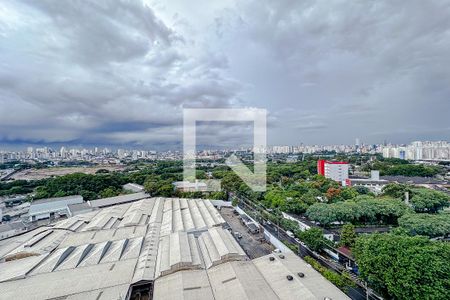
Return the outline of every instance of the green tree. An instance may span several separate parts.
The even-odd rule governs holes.
[[[432,190],[423,188],[425,189],[414,189],[412,192],[412,196],[410,202],[416,212],[427,212],[434,213],[441,209],[450,205],[450,196],[442,192]]]
[[[411,192],[411,187],[407,185],[394,183],[390,183],[385,186],[382,188],[383,195],[389,196],[400,199],[404,199],[405,192]]]
[[[61,191],[56,192],[53,196],[54,197],[62,197],[66,196],[66,193],[65,192],[60,190]]]
[[[84,190],[83,189],[80,193],[80,194],[86,202],[88,200],[93,200],[97,199],[97,194],[95,192]]]
[[[152,196],[156,194],[158,190],[159,186],[158,182],[153,179],[151,180],[149,180],[145,181],[144,185],[144,189],[146,193],[150,194]]]
[[[353,247],[356,241],[356,237],[357,237],[355,230],[355,227],[351,224],[346,224],[342,227],[340,235],[340,244],[347,247]]]
[[[342,202],[328,204],[318,203],[311,206],[307,209],[306,214],[309,218],[325,226],[327,226],[334,222],[340,222],[356,224],[356,223],[371,224],[397,224],[397,219],[404,214],[410,211],[407,205],[400,201],[387,198],[373,198],[369,196],[359,196],[353,200]]]
[[[354,188],[357,192],[358,193],[362,195],[370,194],[370,192],[369,188],[368,188],[364,186],[355,186]]]
[[[325,242],[326,242],[323,236],[323,230],[319,228],[315,227],[309,229],[305,231],[301,231],[297,234],[299,239],[303,241],[311,250],[315,251],[319,251],[325,246]]]
[[[407,214],[399,218],[398,222],[401,227],[406,230],[409,234],[414,235],[423,235],[431,237],[437,237],[441,236],[450,235],[450,213],[443,213],[439,214]]]
[[[168,182],[161,184],[157,191],[157,194],[162,196],[165,197],[171,197],[174,193],[174,189],[173,185],[169,182]]]
[[[109,187],[100,192],[101,198],[107,198],[116,196],[120,193],[113,187]]]
[[[450,270],[450,244],[445,242],[436,242],[424,237],[413,237],[391,234],[372,234],[358,237],[353,251],[362,276],[376,290],[388,298],[399,299],[450,299],[450,282],[449,278]]]
[[[353,199],[359,195],[358,191],[354,188],[350,187],[345,187],[341,189],[341,193],[340,196],[345,200]]]

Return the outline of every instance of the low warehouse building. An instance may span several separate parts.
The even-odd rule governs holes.
[[[28,214],[29,217],[29,221],[35,221],[43,219],[53,218],[53,217],[57,218],[61,216],[69,216],[68,205],[77,204],[83,203],[83,197],[78,195],[73,196],[61,197],[36,200],[31,203]]]

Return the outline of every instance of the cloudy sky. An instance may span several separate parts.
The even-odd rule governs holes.
[[[126,1],[100,0],[86,0],[0,1],[0,146],[37,144],[104,145],[155,148],[180,146],[182,142],[182,108],[263,108],[268,110],[268,144],[311,144],[354,143],[356,137],[367,143],[379,143],[386,140],[402,144],[421,139],[450,139],[450,1],[395,0],[377,1],[215,0]],[[205,124],[199,132],[204,144],[217,145],[241,144],[251,135],[251,127],[246,124],[219,124]]]

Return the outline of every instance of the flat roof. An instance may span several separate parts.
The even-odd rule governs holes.
[[[30,216],[48,213],[68,208],[66,207],[71,204],[78,204],[83,203],[83,197],[78,195],[73,196],[62,197],[54,198],[50,198],[33,201],[30,206],[28,213]]]
[[[205,187],[208,185],[204,182],[198,182],[180,181],[179,181],[171,183],[176,187],[188,188]]]
[[[284,253],[282,254],[272,254],[258,258],[253,260],[254,264],[275,292],[280,299],[324,299],[327,297],[336,300],[350,299],[348,296],[326,279],[310,265],[293,253]],[[291,275],[294,279],[291,281],[287,280],[286,275]],[[304,273],[304,278],[298,275],[299,272]],[[274,257],[274,260],[270,260],[270,257]]]
[[[139,192],[144,191],[144,187],[141,185],[134,183],[128,183],[122,186],[124,187],[122,188],[127,189],[135,192]]]
[[[90,201],[90,205],[93,207],[97,207],[98,208],[111,206],[121,204],[132,202],[140,200],[147,198],[149,198],[149,195],[144,192],[137,192],[139,193],[134,193],[117,196],[93,200]]]
[[[45,203],[56,203],[62,201],[80,200],[80,199],[83,200],[83,197],[79,195],[73,195],[69,196],[61,197],[47,198],[43,199],[35,200],[31,202],[31,206],[37,205]]]
[[[4,232],[12,230],[20,229],[24,229],[25,227],[25,225],[21,222],[12,222],[10,223],[6,223],[0,224],[0,232]]]
[[[82,202],[84,203],[69,204],[68,207],[69,211],[72,213],[74,213],[83,212],[94,209],[86,202]]]

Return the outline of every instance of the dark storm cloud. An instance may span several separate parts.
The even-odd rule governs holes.
[[[274,111],[294,110],[300,115],[306,113],[317,116],[316,120],[305,121],[299,117],[300,127],[323,127],[321,131],[310,134],[295,130],[293,126],[286,126],[286,122],[292,123],[292,116],[278,116],[285,135],[272,134],[279,137],[276,142],[282,143],[290,138],[313,142],[328,143],[351,142],[357,136],[368,142],[381,142],[379,132],[386,132],[384,138],[390,138],[394,141],[407,142],[416,131],[440,132],[441,138],[449,139],[449,132],[443,134],[441,129],[449,127],[448,112],[450,108],[449,96],[450,66],[450,5],[448,1],[329,1],[259,1],[257,6],[253,1],[239,2],[233,21],[220,21],[221,38],[229,53],[239,53],[230,58],[231,67],[234,61],[238,62],[232,70],[233,75],[254,85],[259,91],[250,91],[248,95],[269,106]],[[233,52],[237,43],[240,51]],[[402,136],[399,130],[410,134]],[[224,30],[224,24],[228,24],[228,29]]]
[[[166,25],[150,7],[138,1],[21,1],[1,4],[0,34],[0,66],[0,141],[56,142],[117,143],[177,143],[181,138],[181,107],[229,107],[234,100],[240,84],[221,73],[226,66],[226,58],[218,54],[208,55],[206,49],[195,49],[184,41],[184,37]]]
[[[179,145],[182,137],[182,108],[255,107],[268,109],[269,143],[278,144],[352,142],[356,136],[367,142],[380,142],[386,138],[396,142],[408,142],[412,139],[449,139],[450,77],[450,3],[446,1],[268,1],[210,1],[203,3],[201,11],[188,1],[48,1],[5,1],[0,4],[0,142],[63,142],[146,145]],[[199,130],[204,144],[238,144],[248,140],[248,127],[211,125]]]

